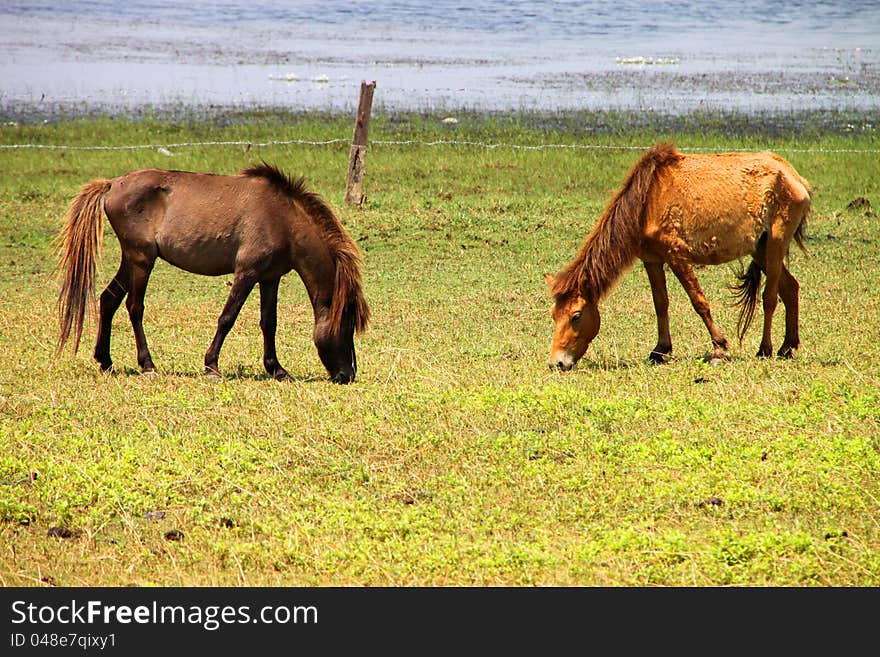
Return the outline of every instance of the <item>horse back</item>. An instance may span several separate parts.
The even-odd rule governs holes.
[[[689,259],[701,264],[716,264],[736,259],[751,253],[760,235],[778,223],[788,221],[789,213],[780,211],[784,205],[809,193],[805,182],[783,158],[768,152],[752,153],[687,154],[659,170],[647,205],[644,219],[646,236],[686,248]]]
[[[146,169],[129,173],[113,180],[105,204],[105,211],[123,247],[147,251],[187,271],[209,275],[220,275],[234,272],[242,259],[258,259],[283,247],[287,236],[282,226],[285,210],[291,205],[280,200],[266,184],[246,177],[154,169]]]

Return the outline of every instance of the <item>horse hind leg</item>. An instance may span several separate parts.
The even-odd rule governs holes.
[[[799,345],[798,325],[799,313],[798,302],[799,284],[783,264],[792,237],[795,231],[795,224],[799,222],[805,211],[803,206],[808,207],[809,201],[792,202],[789,208],[789,216],[797,217],[796,222],[789,222],[785,227],[786,235],[769,237],[766,245],[764,269],[767,277],[762,298],[764,317],[762,341],[758,353],[758,357],[769,357],[773,355],[772,340],[772,328],[773,318],[780,296],[786,306],[786,332],[784,342],[777,355],[786,358],[790,358]]]
[[[127,262],[123,259],[117,272],[100,296],[99,303],[99,323],[93,358],[99,363],[101,370],[107,372],[112,371],[113,365],[110,353],[110,340],[113,318],[121,303],[128,292],[128,285],[130,281],[130,274]]]
[[[799,283],[783,263],[778,277],[778,297],[782,300],[785,310],[785,337],[782,345],[776,355],[782,358],[791,358],[797,350],[800,344],[798,327],[799,319]],[[767,313],[767,308],[765,303],[764,312],[765,322],[761,345],[757,354],[758,357],[772,357],[772,342],[767,335],[769,329],[766,321]],[[755,262],[766,275],[768,270],[765,248],[759,248],[753,256]]]
[[[772,324],[780,295],[784,295],[783,303],[786,304],[786,340],[783,344],[790,353],[793,340],[797,340],[796,319],[793,324],[789,324],[789,318],[797,315],[797,283],[784,266],[784,262],[790,237],[775,235],[770,232],[763,255],[763,266],[766,276],[766,280],[762,297],[763,317],[763,330],[761,342],[757,357],[769,357],[773,356],[772,335]],[[783,275],[783,271],[787,273],[787,277]]]
[[[772,337],[772,327],[774,314],[779,301],[780,283],[783,254],[778,243],[768,241],[765,258],[765,266],[766,280],[762,297],[763,319],[763,328],[761,344],[757,353],[758,357],[769,357],[773,356]]]
[[[716,365],[727,358],[728,346],[728,341],[718,325],[714,321],[711,315],[710,307],[692,267],[688,264],[679,261],[669,262],[670,267],[687,293],[694,309],[701,318],[709,332],[713,347],[713,352],[710,360],[711,364]]]
[[[798,228],[809,210],[811,204],[809,191],[800,179],[783,172],[779,181],[780,188],[778,192],[779,197],[788,199],[787,203],[778,209],[775,222],[768,237],[765,255],[765,271],[767,278],[763,295],[764,327],[762,340],[758,355],[764,357],[772,357],[772,327],[773,315],[781,296],[786,312],[785,340],[776,355],[783,358],[791,358],[799,346],[799,334],[798,330],[799,312],[798,302],[799,292],[799,284],[786,268],[784,262],[792,239],[797,235]]]
[[[259,282],[260,296],[260,306],[261,312],[260,325],[263,338],[264,353],[263,362],[267,373],[276,380],[284,380],[290,377],[287,372],[278,362],[276,350],[277,306],[278,290],[280,279]]]
[[[142,258],[139,262],[131,264],[131,270],[129,291],[126,301],[126,307],[128,311],[136,342],[138,364],[143,374],[154,374],[156,369],[151,357],[143,327],[144,299],[148,282],[155,260]]]
[[[649,279],[657,322],[658,338],[657,344],[648,356],[650,362],[657,364],[665,362],[666,358],[672,351],[672,345],[669,324],[668,306],[669,306],[667,286],[662,263],[645,262],[644,265]]]
[[[781,264],[780,286],[779,291],[785,307],[785,337],[782,345],[777,353],[778,358],[792,358],[800,346],[799,331],[799,283],[786,267],[784,261]],[[791,236],[788,240],[797,239],[800,246],[804,248],[799,231],[804,220],[811,206],[810,193],[803,180],[798,178],[797,184],[790,184],[794,197],[788,208],[789,213]]]
[[[785,337],[782,345],[776,355],[781,358],[792,358],[800,346],[799,333],[799,283],[783,264],[780,280],[779,293],[785,307]]]

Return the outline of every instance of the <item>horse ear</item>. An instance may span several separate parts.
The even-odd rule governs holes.
[[[543,273],[543,277],[546,283],[549,287],[552,287],[554,282],[554,277],[547,273]]]

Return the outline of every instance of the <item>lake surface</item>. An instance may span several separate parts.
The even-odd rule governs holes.
[[[375,81],[374,110],[452,111],[459,109],[490,111],[626,110],[678,114],[702,110],[730,112],[794,112],[802,110],[880,111],[880,1],[833,2],[682,2],[525,2],[505,0],[482,2],[330,1],[280,2],[127,0],[71,0],[67,2],[4,0],[0,8],[0,109],[5,115],[99,111],[137,112],[150,107],[281,107],[293,110],[354,111],[361,81]]]

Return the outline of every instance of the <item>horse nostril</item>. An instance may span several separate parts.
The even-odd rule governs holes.
[[[559,354],[552,354],[547,362],[548,366],[551,371],[567,371],[571,370],[574,364],[563,352]]]

